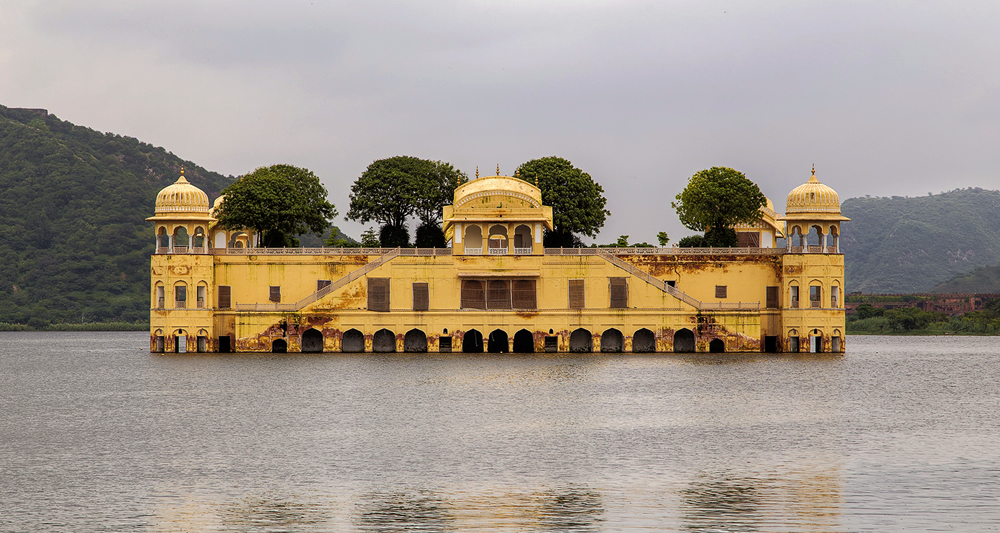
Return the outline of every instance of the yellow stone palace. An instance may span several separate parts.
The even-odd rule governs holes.
[[[217,225],[213,213],[224,197],[211,206],[207,195],[181,177],[157,195],[154,217],[157,247],[151,259],[151,351],[156,352],[638,352],[844,352],[844,259],[839,249],[841,214],[838,193],[816,180],[814,169],[809,181],[788,193],[785,215],[780,217],[769,200],[757,224],[739,226],[740,248],[543,248],[543,232],[552,229],[552,209],[542,204],[540,189],[523,180],[502,176],[477,178],[456,189],[453,205],[443,208],[443,226],[450,248],[416,249],[316,248],[278,249],[254,247],[258,238],[249,231],[229,231]],[[775,248],[779,238],[786,238],[787,247]]]

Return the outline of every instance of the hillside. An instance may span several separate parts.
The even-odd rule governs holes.
[[[929,292],[943,282],[981,267],[1000,264],[1000,191],[969,188],[924,197],[852,198],[842,202],[842,213],[853,220],[843,224],[842,250],[845,256],[848,292],[883,293],[910,293]],[[967,292],[949,289],[943,292]]]
[[[120,320],[129,321],[149,319],[149,257],[153,250],[153,229],[144,219],[152,214],[157,191],[176,180],[182,164],[187,178],[214,199],[234,178],[208,171],[165,150],[128,137],[100,132],[63,121],[44,111],[0,107],[0,322],[27,323],[41,327],[51,321],[68,322]]]
[[[944,294],[955,293],[963,294],[980,293],[1000,293],[1000,265],[992,266],[980,267],[972,271],[954,277],[934,287],[932,292]]]

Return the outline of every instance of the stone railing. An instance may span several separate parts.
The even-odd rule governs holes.
[[[545,255],[597,255],[602,252],[618,255],[764,255],[770,256],[786,254],[785,248],[728,247],[686,248],[674,247],[606,247],[604,248],[544,248]]]
[[[381,256],[394,251],[401,256],[452,256],[452,248],[331,248],[324,247],[322,248],[212,248],[211,253],[215,255],[233,255],[237,256],[260,255],[341,255],[346,256],[369,255],[377,255]]]
[[[515,247],[514,250],[514,255],[530,255],[533,253],[533,249],[530,247],[525,248],[521,248]]]

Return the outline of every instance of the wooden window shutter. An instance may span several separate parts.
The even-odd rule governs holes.
[[[535,280],[515,280],[513,283],[512,297],[514,309],[537,309],[536,287]]]
[[[760,247],[761,232],[737,232],[738,241],[737,246],[740,247]]]
[[[388,312],[390,309],[390,278],[368,278],[368,310],[373,311]]]
[[[610,307],[620,309],[628,308],[628,291],[627,278],[623,277],[612,277],[610,280]]]
[[[778,300],[779,294],[779,286],[766,286],[766,308],[771,309],[779,308],[779,304]]]
[[[511,309],[511,299],[510,286],[506,280],[492,280],[488,282],[488,292],[487,309]]]
[[[581,309],[585,308],[585,295],[584,280],[569,280],[569,309]]]
[[[270,286],[269,295],[269,300],[272,302],[281,302],[280,286]]]
[[[727,298],[727,286],[723,286],[717,285],[715,288],[715,298],[719,298],[722,299]]]
[[[424,282],[415,282],[412,284],[413,298],[413,311],[425,311],[429,310],[429,290],[428,283]]]
[[[222,309],[227,309],[231,308],[231,286],[218,286],[218,307]]]
[[[461,307],[471,309],[486,309],[485,292],[483,286],[483,282],[476,280],[463,280],[462,284],[461,301]]]

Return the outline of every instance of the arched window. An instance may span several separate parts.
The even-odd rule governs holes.
[[[185,227],[177,227],[174,231],[174,253],[184,253],[189,245],[189,236]]]
[[[809,300],[810,302],[809,307],[814,308],[822,308],[822,294],[823,292],[821,283],[817,281],[811,281],[809,288]]]
[[[187,307],[187,287],[186,283],[182,282],[177,282],[174,286],[174,308],[183,309]]]
[[[470,225],[466,228],[465,237],[465,253],[475,255],[482,254],[483,242],[482,229],[477,225]]]
[[[205,245],[205,233],[203,227],[196,227],[193,239],[192,246],[195,248],[202,249]]]
[[[155,286],[155,291],[154,298],[153,307],[157,309],[163,309],[165,306],[165,289],[162,282],[157,282]]]
[[[219,231],[215,233],[215,241],[214,248],[225,249],[227,246],[227,242],[225,232]]]
[[[518,255],[527,255],[532,253],[532,249],[531,230],[529,226],[523,224],[516,226],[514,234],[514,253]]]
[[[157,241],[158,253],[165,253],[169,250],[170,246],[170,237],[167,233],[165,227],[161,226],[158,230]]]
[[[799,287],[797,282],[792,282],[789,287],[789,308],[795,309],[800,307],[799,302],[800,296],[799,291]]]
[[[492,255],[505,255],[508,251],[508,234],[507,227],[502,225],[497,224],[490,227],[489,234],[489,253]]]
[[[207,284],[204,282],[199,282],[196,289],[196,308],[200,309],[204,309],[206,307],[207,297]]]

